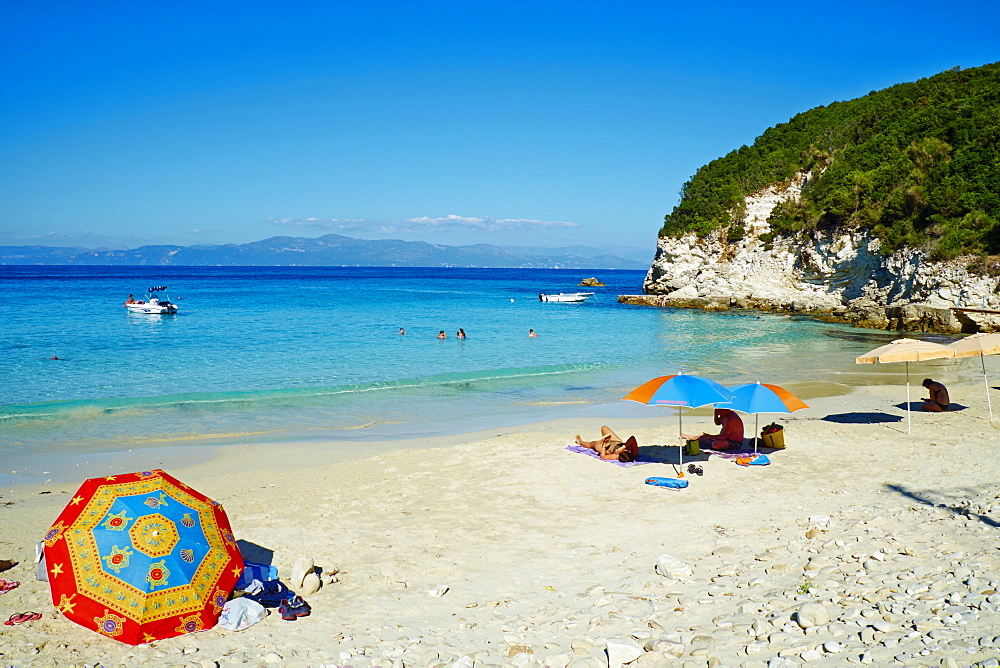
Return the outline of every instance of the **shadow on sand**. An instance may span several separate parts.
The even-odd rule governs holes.
[[[922,407],[924,402],[912,401],[909,404],[909,410],[912,412],[923,412]],[[954,402],[949,404],[948,412],[953,412],[965,410],[968,407]],[[895,407],[905,411],[907,408],[907,402],[903,402],[895,405]]]
[[[936,502],[934,497],[944,498],[944,494],[925,491],[921,492],[913,491],[896,484],[887,484],[886,488],[921,504],[944,509],[956,515],[960,515],[978,520],[991,527],[1000,527],[1000,522],[984,514],[973,512],[973,502],[969,501],[965,504],[959,503]],[[981,491],[974,488],[967,490],[972,494],[979,495]]]
[[[903,417],[880,412],[854,412],[850,413],[832,414],[821,418],[821,420],[830,422],[846,424],[865,424],[888,423],[896,423],[902,421]]]
[[[653,445],[639,446],[639,461],[666,464],[677,464],[680,458],[679,446]],[[752,453],[754,448],[753,438],[746,438],[742,448],[735,448],[719,451],[702,448],[699,455],[683,455],[683,464],[705,462],[713,456],[730,459],[736,457],[736,453]],[[759,445],[757,451],[761,454],[771,454],[780,450]]]
[[[238,548],[245,561],[249,561],[261,564],[271,565],[273,562],[274,551],[270,549],[242,539],[238,539],[237,544]]]

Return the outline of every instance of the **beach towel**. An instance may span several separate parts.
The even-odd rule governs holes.
[[[758,455],[752,451],[735,452],[717,451],[710,451],[711,455],[720,457],[726,459],[742,459],[753,458]]]
[[[286,585],[279,580],[274,579],[263,582],[257,581],[261,586],[252,594],[247,594],[243,597],[256,602],[267,608],[274,608],[280,605],[282,600],[290,599],[294,594]]]
[[[681,489],[688,487],[689,482],[685,479],[661,477],[650,477],[645,480],[645,484],[650,485],[668,488]]]
[[[645,461],[623,462],[616,460],[603,460],[595,450],[574,444],[570,444],[566,449],[575,452],[586,454],[596,459],[623,467],[631,467],[636,465],[649,464],[655,462]]]
[[[235,587],[236,590],[245,590],[255,579],[264,582],[278,579],[278,573],[277,568],[271,565],[245,561],[243,572]]]
[[[744,466],[761,466],[770,464],[770,459],[765,455],[759,454],[755,456],[736,458],[736,464]]]

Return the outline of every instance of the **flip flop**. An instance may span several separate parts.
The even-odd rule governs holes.
[[[16,624],[20,624],[29,620],[29,618],[35,613],[13,613],[10,617],[4,624],[5,625],[12,626]]]
[[[16,588],[20,585],[20,582],[0,578],[0,594],[6,593]]]

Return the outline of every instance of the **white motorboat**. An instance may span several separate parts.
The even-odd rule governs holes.
[[[590,292],[576,292],[574,293],[563,293],[553,294],[539,293],[539,300],[543,302],[576,303],[585,301],[596,293]]]
[[[178,306],[170,301],[168,296],[165,294],[166,286],[155,286],[148,289],[144,300],[133,300],[130,295],[129,300],[125,302],[124,306],[129,312],[147,314],[175,314],[178,310]],[[164,293],[162,296],[158,293]]]

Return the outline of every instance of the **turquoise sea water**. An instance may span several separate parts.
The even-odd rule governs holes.
[[[607,285],[583,305],[543,303],[536,296],[543,291],[575,291],[580,280],[595,273],[581,270],[237,267],[0,267],[0,373],[0,455],[11,461],[16,454],[104,452],[165,445],[293,439],[389,439],[471,431],[578,415],[602,416],[626,409],[619,397],[648,378],[682,371],[707,376],[728,385],[757,380],[782,384],[851,381],[835,371],[855,356],[895,337],[888,334],[782,316],[658,309],[617,304],[617,294],[640,294],[644,271],[596,271]],[[141,295],[149,285],[164,285],[181,310],[176,316],[138,315],[121,308],[127,294]],[[460,326],[469,336],[464,342],[454,337]],[[449,339],[434,338],[443,328]]]

